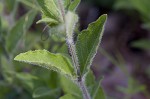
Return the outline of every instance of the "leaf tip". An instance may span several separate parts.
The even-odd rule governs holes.
[[[15,61],[19,61],[20,57],[19,59],[20,55],[20,54],[15,57],[14,58]]]

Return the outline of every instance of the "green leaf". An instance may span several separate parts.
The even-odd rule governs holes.
[[[105,22],[107,18],[107,15],[102,15],[98,20],[94,22],[89,25],[87,30],[83,30],[78,36],[77,43],[76,42],[77,55],[79,59],[80,70],[81,70],[82,75],[86,73],[90,68],[90,66],[92,63],[94,57],[96,53],[99,46],[99,44],[101,40],[103,34],[104,26]]]
[[[95,81],[95,77],[92,71],[90,71],[87,73],[86,80],[86,84],[88,88],[88,90],[92,97],[92,99],[105,99],[105,95],[103,91],[103,90],[100,85],[102,80],[103,79],[98,80],[100,81],[98,82]]]
[[[41,8],[42,12],[42,16],[45,16],[42,18],[51,18],[48,20],[52,20],[52,19],[56,21],[58,23],[59,23],[63,22],[63,18],[58,8],[55,0],[37,0],[37,1]],[[51,24],[53,23],[49,23],[47,24]]]
[[[95,87],[97,87],[96,91],[97,90],[95,94],[93,94],[93,99],[106,99],[105,96],[104,92],[102,88],[98,86]]]
[[[43,97],[48,96],[52,96],[50,97],[54,96],[52,97],[57,96],[55,94],[59,92],[59,89],[54,89],[52,90],[46,87],[40,87],[36,89],[35,90],[33,93],[32,97],[35,98]]]
[[[36,50],[34,51],[29,51],[25,53],[22,53],[15,57],[14,60],[23,62],[31,64],[36,65],[43,67],[47,69],[53,70],[55,71],[63,74],[70,77],[74,77],[75,76],[74,73],[73,67],[71,63],[68,58],[60,54],[54,54],[49,52],[45,50]]]
[[[82,94],[80,89],[75,82],[65,77],[61,76],[61,85],[64,92],[64,93],[73,95],[78,97],[82,97]]]
[[[7,40],[6,44],[7,48],[7,51],[11,53],[13,51],[14,51],[19,41],[23,35],[23,33],[25,33],[29,28],[32,24],[37,12],[33,10],[31,12],[30,10],[27,14],[20,18],[11,30],[8,36],[6,42]]]
[[[64,0],[64,5],[67,10],[70,4],[71,4],[71,0]]]
[[[51,26],[59,23],[55,20],[50,18],[43,18],[35,23],[37,23],[37,24],[46,22],[47,23]]]
[[[141,0],[143,1],[139,0],[132,0],[130,1],[134,8],[142,14],[145,15],[147,15],[148,18],[150,14],[149,13],[150,8],[149,5],[149,3],[150,5],[149,0]]]
[[[67,94],[63,96],[58,99],[81,99],[83,98],[79,98],[74,96],[70,94]]]
[[[69,8],[69,10],[74,12],[78,6],[80,4],[81,0],[73,0],[70,5]]]
[[[105,99],[105,95],[103,90],[101,86],[100,87],[101,81],[104,79],[100,79],[99,82],[95,82],[94,87],[93,85],[93,89],[91,93],[92,95],[92,99]]]
[[[142,40],[135,41],[132,43],[131,44],[132,47],[139,48],[143,49],[148,50],[150,49],[150,40],[146,39],[140,39]]]

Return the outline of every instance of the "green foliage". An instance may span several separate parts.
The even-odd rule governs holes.
[[[64,5],[67,10],[69,6],[70,6],[71,0],[64,0]]]
[[[134,41],[131,45],[132,47],[139,48],[147,50],[150,50],[150,40],[146,39],[141,39],[143,40]]]
[[[11,53],[16,49],[17,45],[24,33],[26,33],[26,32],[30,27],[32,24],[37,12],[33,10],[31,11],[30,11],[20,19],[19,19],[12,29],[11,29],[9,34],[8,35],[6,41],[7,41],[6,44],[7,50],[10,54]]]
[[[17,0],[5,0],[5,5],[7,9],[8,12],[14,11],[13,10],[15,6],[16,1],[15,3],[15,1]]]
[[[56,3],[55,0],[37,0],[37,1],[41,8],[42,12],[42,20],[38,21],[38,23],[43,22],[49,23],[48,24],[48,25],[52,26],[59,25],[57,24],[63,22],[63,19],[60,11],[59,8],[58,8]]]
[[[150,4],[149,0],[117,0],[117,1],[114,6],[115,9],[122,9],[135,10],[140,14],[141,18],[143,21],[144,22],[143,27],[147,29],[149,29],[150,27],[150,16],[149,18],[150,14],[149,12],[150,8],[149,4]]]
[[[85,80],[86,81],[86,85],[92,97],[92,99],[105,99],[105,95],[100,85],[101,84],[101,80],[102,80],[101,78],[99,82],[97,82],[95,80],[95,78],[91,70],[89,73],[88,71],[88,73]],[[63,89],[63,91],[67,94],[72,95],[72,96],[77,98],[75,99],[82,99],[82,92],[81,92],[79,87],[78,87],[76,83],[71,80],[66,78],[62,76],[61,79],[61,85]],[[72,99],[71,97],[70,99]]]
[[[74,0],[70,3],[69,10],[71,11],[75,11],[79,4],[80,4],[81,0]]]
[[[69,59],[66,59],[68,58],[60,54],[54,54],[49,52],[45,50],[38,50],[34,51],[30,51],[25,53],[20,54],[13,59],[15,60],[31,64],[36,65],[43,67],[47,69],[53,70],[57,72],[59,72],[73,78],[75,76],[74,72],[73,67]]]
[[[89,71],[86,78],[86,84],[92,97],[92,99],[105,99],[105,95],[103,91],[103,89],[102,89],[100,84],[101,84],[102,79],[101,78],[98,82],[94,80],[96,79],[95,78],[94,75],[92,71]]]
[[[97,21],[92,23],[89,25],[87,30],[83,30],[78,36],[77,42],[76,45],[77,53],[79,60],[80,67],[82,75],[83,75],[89,70],[92,63],[94,57],[96,53],[99,46],[99,44],[101,40],[103,33],[104,24],[106,20],[107,15],[104,15],[100,17]]]
[[[51,52],[44,50],[27,51],[29,52],[22,53],[18,55],[14,58],[14,60],[35,65],[46,68],[47,69],[55,71],[64,75],[60,78],[61,84],[60,82],[63,92],[67,95],[65,95],[59,99],[82,99],[84,96],[84,99],[97,99],[101,98],[105,99],[103,91],[100,86],[100,82],[97,83],[93,74],[90,70],[90,67],[92,63],[94,57],[96,53],[103,34],[104,26],[105,22],[107,18],[107,15],[103,15],[96,21],[90,24],[86,31],[84,30],[78,35],[76,45],[75,45],[74,41],[74,37],[75,27],[78,21],[78,16],[79,15],[75,14],[76,9],[80,2],[80,0],[66,0],[63,2],[60,0],[37,0],[38,3],[41,8],[42,15],[42,19],[37,22],[38,23],[45,22],[53,29],[51,30],[56,29],[55,33],[56,32],[64,32],[66,36],[66,40],[68,43],[68,48],[70,52],[71,56],[71,58],[66,56],[69,56],[67,55],[49,53]],[[47,98],[45,97],[54,98],[59,98],[56,96],[52,96],[53,94],[58,92],[58,94],[60,93],[59,84],[57,87],[57,84],[52,84],[55,86],[48,86],[52,88],[50,88],[40,87],[35,90],[33,94],[34,99],[35,98]],[[56,76],[52,75],[50,79],[50,80],[54,80],[55,83],[57,83],[57,78],[56,80],[57,74]],[[25,84],[33,88],[31,83],[27,83]],[[78,60],[79,58],[79,62],[78,64]],[[59,28],[61,27],[62,29]],[[8,44],[11,45],[13,44]],[[71,61],[72,58],[72,63]]]

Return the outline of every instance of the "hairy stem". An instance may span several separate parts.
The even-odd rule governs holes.
[[[73,63],[75,70],[75,71],[79,78],[81,75],[78,61],[78,58],[76,54],[76,49],[74,44],[72,40],[70,41],[68,41],[68,45],[70,54],[71,54]]]
[[[75,70],[78,77],[77,79],[77,83],[81,90],[83,95],[84,99],[91,99],[91,98],[87,89],[87,87],[86,87],[82,77],[81,74],[79,66],[78,59],[76,52],[76,50],[73,40],[69,40],[71,41],[68,41],[69,50],[72,57],[72,59]]]
[[[80,88],[82,92],[84,99],[91,99],[91,98],[88,91],[86,86],[85,85],[84,81],[81,79],[81,81],[78,81],[78,85]]]
[[[68,48],[70,52],[72,59],[75,71],[77,76],[78,76],[77,79],[77,83],[81,90],[83,95],[84,99],[91,99],[91,98],[88,91],[86,86],[85,85],[83,78],[82,78],[79,66],[78,58],[76,53],[76,49],[73,39],[73,37],[68,37],[68,35],[66,40],[68,44]],[[58,0],[58,5],[60,9],[64,22],[66,21],[65,18],[65,13],[63,4],[62,0]],[[65,31],[67,32],[66,29]]]

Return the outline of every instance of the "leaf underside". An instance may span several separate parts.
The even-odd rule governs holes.
[[[29,51],[25,53],[22,53],[18,55],[14,58],[14,60],[27,63],[40,66],[45,68],[48,69],[53,70],[60,73],[64,74],[66,76],[70,77],[74,77],[75,75],[74,76],[74,71],[71,63],[69,59],[66,57],[60,54],[54,54],[49,52],[45,50],[36,50],[34,51]]]
[[[84,75],[90,68],[90,64],[91,66],[94,57],[96,53],[99,46],[99,44],[101,40],[103,34],[104,26],[105,22],[107,18],[107,15],[103,15],[97,19],[98,20],[94,22],[89,25],[87,29],[82,31],[78,36],[77,43],[76,42],[77,55],[79,59],[79,62],[82,75]]]

